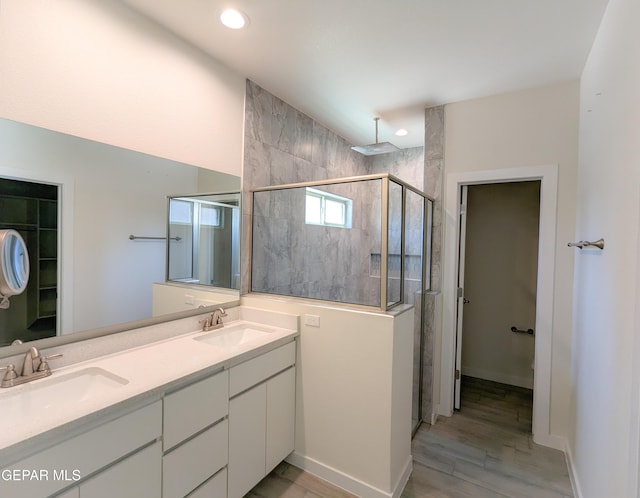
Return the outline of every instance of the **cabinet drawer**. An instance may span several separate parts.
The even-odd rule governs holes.
[[[101,472],[95,476],[80,484],[80,498],[137,498],[145,496],[161,496],[161,461],[162,455],[160,442],[156,443],[132,455]]]
[[[227,468],[223,469],[197,489],[195,491],[188,495],[188,498],[221,498],[226,496],[227,490]]]
[[[228,372],[224,371],[164,396],[164,420],[163,447],[165,452],[187,438],[227,415],[228,411]]]
[[[226,419],[166,454],[163,459],[163,498],[182,498],[201,484],[227,464],[228,446],[228,423]]]
[[[295,346],[295,341],[287,344],[262,355],[256,358],[249,360],[230,369],[229,386],[229,396],[232,397],[238,394],[294,364],[296,351]]]
[[[0,496],[19,496],[23,498],[43,498],[69,485],[69,482],[52,478],[55,472],[65,471],[72,480],[76,474],[83,478],[129,453],[156,439],[161,435],[162,421],[162,403],[158,401],[131,413],[127,414],[89,431],[71,438],[19,462],[11,466],[12,469],[37,469],[48,473],[49,479],[34,481],[1,481],[0,486]]]

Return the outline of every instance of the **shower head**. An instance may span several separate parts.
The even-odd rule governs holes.
[[[379,117],[374,117],[375,125],[375,143],[366,145],[356,146],[350,147],[354,150],[364,155],[369,156],[387,153],[394,152],[399,150],[399,148],[389,142],[378,143],[378,125]]]

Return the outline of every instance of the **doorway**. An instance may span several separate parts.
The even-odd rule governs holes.
[[[28,256],[30,270],[26,287],[24,292],[13,297],[10,304],[0,314],[0,346],[10,345],[14,340],[28,341],[57,335],[58,256],[58,187],[54,185],[0,177],[0,229],[8,229],[17,231],[24,241]]]
[[[556,240],[558,177],[558,165],[548,165],[453,173],[449,173],[446,178],[444,202],[444,239],[442,291],[442,329],[437,383],[439,387],[438,415],[449,416],[453,414],[454,404],[457,291],[458,243],[460,232],[460,187],[466,185],[520,181],[540,180],[540,216],[538,254],[538,270],[536,292],[535,355],[533,412],[532,429],[534,442],[557,449],[564,449],[564,439],[552,434],[550,428],[551,406],[551,367],[553,335],[554,279]]]
[[[457,316],[456,365],[456,383],[454,407],[460,409],[470,385],[480,389],[472,389],[474,400],[482,389],[487,389],[498,397],[499,392],[511,399],[515,393],[531,398],[534,385],[534,361],[540,203],[540,180],[531,181],[462,185],[460,195],[462,200],[459,245],[458,282],[459,294]],[[531,402],[525,418],[531,421]]]

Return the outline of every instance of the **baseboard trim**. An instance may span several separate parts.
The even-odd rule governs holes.
[[[571,448],[567,440],[566,442],[564,451],[570,479],[574,495],[575,498],[583,498],[583,496],[576,469],[575,462]]]
[[[564,452],[566,452],[567,444],[566,438],[559,436],[551,434],[545,434],[541,435],[537,434],[533,434],[533,439],[534,443]]]
[[[403,491],[411,475],[413,468],[413,458],[410,454],[404,466],[403,471],[395,485],[392,496],[394,498],[400,498]]]
[[[499,372],[476,368],[462,365],[462,375],[488,380],[504,384],[517,386],[529,389],[533,389],[533,373],[528,377],[515,376]]]
[[[304,455],[295,452],[286,457],[287,462],[328,482],[351,493],[363,498],[399,498],[412,472],[412,457],[409,456],[402,473],[395,486],[394,492],[386,492],[345,473],[324,464]]]

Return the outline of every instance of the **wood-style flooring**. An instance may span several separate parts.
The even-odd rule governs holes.
[[[532,443],[531,431],[532,391],[489,381],[463,377],[461,410],[449,418],[441,416],[433,427],[423,423],[413,440],[412,449],[414,461],[412,474],[402,494],[402,498],[474,498],[497,497],[528,498],[565,498],[573,496],[564,453]],[[312,475],[284,462],[253,489],[247,496],[253,498],[349,498],[354,496]]]

